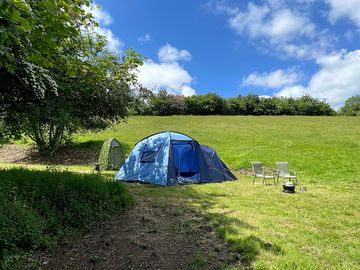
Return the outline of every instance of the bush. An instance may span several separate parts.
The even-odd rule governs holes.
[[[206,115],[223,114],[226,108],[224,99],[218,95],[214,93],[207,93],[209,94],[201,95],[195,95],[188,97],[185,98],[186,113],[188,114],[199,115]]]
[[[340,113],[344,115],[351,116],[360,116],[360,95],[356,95],[358,96],[353,96],[349,98],[345,101],[345,104],[341,109]]]
[[[83,232],[88,231],[95,222],[107,219],[112,213],[123,210],[132,203],[132,197],[126,191],[122,183],[107,181],[100,175],[82,175],[66,172],[32,171],[23,169],[0,170],[0,269],[13,269],[14,262],[22,256],[29,252],[49,247],[58,241],[66,234],[77,231]]]
[[[195,95],[187,97],[169,94],[166,90],[162,90],[157,94],[150,93],[149,89],[147,95],[140,95],[134,98],[131,110],[133,114],[140,115],[176,115],[180,114],[201,115],[333,115],[336,113],[326,101],[319,100],[308,95],[299,98],[273,97],[261,97],[251,93],[245,96],[239,96],[225,99],[218,95],[213,93],[209,93],[204,95]]]
[[[151,98],[149,102],[150,110],[152,113],[152,115],[157,115],[161,116],[179,114],[183,114],[184,112],[184,97],[182,96],[174,95],[170,94],[165,90],[161,90],[156,94],[154,94]]]

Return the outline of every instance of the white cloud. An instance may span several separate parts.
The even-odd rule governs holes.
[[[319,58],[317,62],[321,66],[320,70],[313,75],[307,87],[299,85],[284,88],[284,89],[275,94],[281,96],[291,96],[295,97],[303,95],[307,93],[319,99],[326,99],[333,107],[337,107],[343,104],[345,100],[351,96],[360,94],[360,50],[356,50],[349,53],[342,51],[338,53],[329,55]]]
[[[166,44],[159,49],[158,55],[160,62],[176,62],[180,60],[191,60],[191,54],[186,50],[179,50],[169,44]]]
[[[143,35],[138,38],[138,41],[141,42],[147,42],[152,41],[152,38],[150,33],[147,33]]]
[[[112,52],[116,54],[119,54],[123,45],[123,44],[119,39],[119,38],[115,36],[111,30],[106,28],[98,27],[95,31],[101,35],[105,36],[105,37],[107,41],[107,49]]]
[[[295,97],[300,97],[306,94],[309,94],[308,89],[304,87],[301,85],[295,85],[293,86],[289,86],[285,87],[280,91],[276,93],[276,96],[292,97],[297,98]]]
[[[274,53],[282,57],[287,56],[303,59],[315,59],[321,55],[326,54],[333,44],[333,40],[326,31],[319,31],[316,26],[312,21],[307,11],[307,9],[313,1],[309,0],[286,1],[282,0],[265,0],[260,4],[249,2],[246,9],[241,9],[228,6],[225,2],[221,1],[214,2],[214,0],[207,4],[215,14],[222,13],[228,16],[228,22],[230,27],[238,34],[248,36],[261,51],[269,53]]]
[[[94,20],[100,24],[105,26],[109,25],[113,22],[113,18],[111,16],[107,11],[102,8],[97,8],[96,4],[92,4],[89,6],[84,6],[84,9],[86,13],[88,13],[90,12],[94,18]]]
[[[247,10],[243,12],[239,12],[233,17],[229,19],[230,26],[240,34],[247,34],[253,38],[266,37],[273,43],[288,41],[300,36],[311,37],[315,34],[315,25],[306,17],[296,13],[290,9],[284,8],[277,10],[272,10],[268,5],[258,6],[250,2]]]
[[[193,81],[192,76],[176,61],[185,59],[188,60],[192,57],[189,52],[185,50],[180,51],[176,48],[168,44],[164,45],[166,46],[161,47],[158,53],[160,63],[157,63],[151,60],[145,62],[142,66],[138,68],[138,82],[143,86],[156,92],[161,89],[165,89],[169,92],[175,94],[180,94],[186,96],[195,95],[195,90],[190,85]]]
[[[192,81],[192,77],[188,73],[188,72],[181,67],[178,63],[156,63],[152,61],[149,61],[139,68],[140,73],[138,78],[140,83],[144,86],[150,88],[161,88],[180,89],[184,85],[188,84]]]
[[[220,1],[214,0],[210,0],[202,6],[205,9],[215,14],[219,14],[226,13],[224,14],[234,15],[239,11],[238,7],[232,7],[228,6],[224,0]]]
[[[243,78],[243,85],[249,86],[253,86],[271,88],[280,88],[286,86],[292,85],[299,81],[300,77],[300,74],[294,69],[284,70],[278,69],[274,71],[267,73],[267,72],[260,74],[256,72],[250,74],[245,78]]]
[[[87,13],[91,13],[94,19],[99,25],[92,30],[105,37],[107,41],[107,46],[106,46],[108,50],[116,54],[120,54],[121,52],[121,48],[123,45],[119,38],[114,35],[112,31],[108,28],[104,27],[110,25],[113,21],[113,19],[109,13],[102,8],[98,8],[96,4],[94,3],[89,6],[83,6],[84,11]]]
[[[331,8],[329,16],[331,21],[335,21],[342,18],[347,18],[354,22],[359,28],[360,26],[360,0],[327,0],[327,1]]]
[[[349,41],[353,39],[354,35],[352,31],[349,30],[345,32],[344,37]]]
[[[185,96],[191,96],[196,94],[195,90],[191,87],[187,85],[184,85],[181,89],[181,94]]]

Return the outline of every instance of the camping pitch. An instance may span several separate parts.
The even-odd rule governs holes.
[[[167,131],[165,132],[157,133],[149,136],[136,143],[134,148],[120,169],[115,179],[125,181],[137,181],[156,184],[164,186],[175,185],[179,183],[193,183],[216,182],[231,180],[236,180],[236,178],[218,156],[214,149],[204,145],[200,145],[196,140],[186,135],[176,132],[171,132]]]

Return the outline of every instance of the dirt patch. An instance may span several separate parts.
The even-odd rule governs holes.
[[[32,259],[31,265],[27,265],[26,269],[50,270],[71,269],[148,269],[219,269],[225,265],[237,264],[236,257],[230,250],[227,244],[217,236],[213,228],[193,209],[181,203],[159,203],[150,198],[137,198],[137,204],[126,213],[117,215],[108,222],[101,224],[89,234],[83,237],[69,240],[51,253],[38,255]]]
[[[55,154],[44,157],[39,155],[34,147],[30,146],[18,145],[14,145],[9,144],[0,146],[0,163],[11,163],[34,164],[52,164],[75,165],[93,165],[98,159],[98,151],[91,149],[85,149],[68,147],[64,147],[58,150]]]

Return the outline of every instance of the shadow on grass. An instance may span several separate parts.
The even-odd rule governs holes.
[[[71,145],[72,147],[76,148],[85,149],[89,149],[96,150],[100,151],[102,146],[104,142],[105,141],[97,140],[89,140],[91,141],[81,142],[77,142]]]
[[[95,150],[99,152],[100,154],[100,151],[104,142],[105,141],[99,140],[89,140],[91,141],[81,142],[75,142],[75,143],[71,145],[71,147],[79,149],[86,149]],[[124,153],[125,154],[129,153],[133,147],[131,145],[121,142],[120,143]]]
[[[211,224],[221,238],[227,242],[234,253],[234,260],[240,260],[241,264],[246,268],[252,269],[255,265],[260,254],[264,252],[269,252],[276,255],[280,255],[284,253],[281,247],[262,238],[257,235],[259,228],[238,217],[236,209],[230,207],[223,200],[230,196],[219,188],[218,190],[201,191],[204,187],[218,184],[202,184],[202,188],[197,185],[178,186],[165,188],[152,185],[136,184],[128,184],[129,189],[141,196],[145,198],[151,197],[162,203],[169,204],[169,201],[175,201],[174,205],[184,203],[191,209],[204,218],[207,222]],[[237,265],[234,261],[227,266],[230,266]]]
[[[98,160],[103,141],[97,140],[91,140],[93,141],[82,142],[60,147],[55,153],[43,155],[39,154],[39,153],[35,147],[15,147],[16,145],[0,145],[0,149],[2,149],[2,154],[5,158],[5,162],[18,163],[32,164],[55,165],[71,165],[94,166],[94,164],[98,162]],[[121,143],[122,147],[125,154],[130,152],[130,145]],[[6,158],[8,156],[11,157],[9,162]],[[13,155],[14,151],[16,151],[16,156]]]
[[[205,194],[199,192],[196,188],[196,186],[190,186],[188,192],[188,196],[198,204],[202,213],[205,217],[214,227],[220,236],[229,243],[231,247],[239,256],[242,264],[247,267],[252,267],[258,256],[263,250],[278,255],[283,253],[281,247],[275,244],[269,242],[255,235],[258,228],[235,216],[235,211],[227,209],[223,204],[219,205],[219,200],[229,195],[219,192],[220,193],[213,192]],[[218,209],[222,211],[214,213],[213,209]]]

